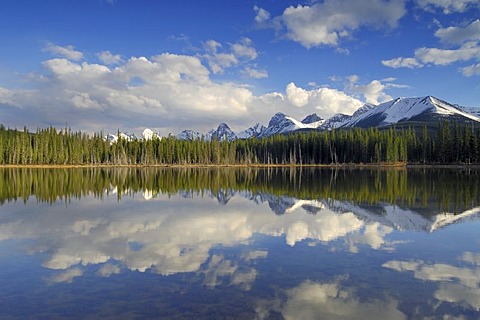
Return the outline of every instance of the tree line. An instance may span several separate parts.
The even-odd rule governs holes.
[[[102,133],[91,135],[65,128],[61,130],[53,128],[39,129],[34,133],[24,130],[12,130],[0,125],[0,165],[171,165],[248,165],[257,164],[280,165],[349,164],[372,163],[468,164],[480,164],[480,128],[443,121],[433,130],[426,127],[420,128],[397,128],[391,127],[387,129],[369,128],[340,129],[320,132],[315,131],[273,136],[261,139],[254,138],[229,142],[216,140],[208,141],[202,139],[186,141],[170,137],[158,139],[129,141],[121,137],[114,143],[107,141]]]

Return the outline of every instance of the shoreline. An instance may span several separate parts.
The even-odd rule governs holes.
[[[368,168],[391,169],[427,169],[431,168],[444,169],[480,169],[480,164],[427,164],[389,163],[369,163],[363,164],[360,164],[292,164],[274,164],[222,164],[218,165],[210,164],[169,164],[147,165],[138,164],[134,165],[92,164],[87,164],[77,165],[73,164],[53,165],[46,164],[34,165],[13,165],[9,164],[5,165],[0,165],[0,168],[36,168],[53,169],[88,168],[324,168],[355,169]]]

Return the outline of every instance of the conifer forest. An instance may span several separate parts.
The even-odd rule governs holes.
[[[0,125],[0,165],[283,165],[380,164],[404,163],[413,164],[480,164],[480,128],[445,121],[439,123],[437,127],[396,128],[392,127],[384,129],[372,128],[337,129],[329,131],[319,131],[301,132],[259,139],[255,138],[228,142],[215,139],[209,142],[203,139],[186,141],[171,137],[129,141],[121,138],[116,142],[112,143],[106,140],[103,133],[91,135],[66,128],[59,130],[52,127],[31,132],[27,130],[13,130]]]

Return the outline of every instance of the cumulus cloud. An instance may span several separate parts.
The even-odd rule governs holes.
[[[389,86],[378,80],[374,80],[367,84],[363,85],[358,83],[358,76],[353,76],[349,77],[349,83],[347,87],[349,91],[350,91],[356,94],[360,94],[364,96],[367,103],[378,104],[387,101],[392,100],[392,97],[383,91]],[[392,79],[386,79],[387,81]]]
[[[218,82],[212,79],[212,73],[219,73],[230,67],[236,67],[242,75],[249,78],[260,79],[268,77],[268,72],[253,61],[258,55],[250,39],[244,38],[237,42],[225,46],[213,40],[204,43],[205,55],[184,55],[165,53],[150,57],[133,57],[119,60],[112,54],[111,60],[100,63],[85,61],[75,61],[65,58],[54,58],[42,62],[44,73],[29,78],[31,89],[12,89],[0,88],[0,104],[4,124],[10,126],[27,126],[33,130],[37,127],[65,126],[65,115],[69,114],[69,126],[76,130],[91,132],[116,132],[118,128],[123,131],[141,132],[147,127],[166,135],[170,132],[176,133],[189,128],[205,133],[220,122],[227,122],[235,130],[242,130],[257,122],[267,123],[275,112],[283,112],[297,118],[316,112],[324,118],[337,113],[352,113],[363,103],[344,92],[328,88],[303,89],[292,83],[288,85],[285,92],[273,92],[255,96],[247,85],[229,82]],[[115,67],[104,62],[116,62]]]
[[[60,46],[50,42],[49,41],[43,49],[44,52],[47,52],[52,54],[55,56],[63,57],[68,59],[70,60],[77,61],[82,59],[83,57],[83,53],[79,51],[75,50],[75,48],[71,45],[64,46]]]
[[[109,51],[102,51],[97,54],[97,56],[100,60],[102,62],[106,64],[107,65],[115,65],[121,63],[123,60],[121,56],[122,55],[116,54],[118,55],[114,55]]]
[[[377,28],[384,26],[392,28],[397,26],[398,22],[406,13],[404,0],[394,0],[390,1],[376,0],[359,1],[337,0],[328,0],[310,5],[305,5],[291,6],[285,9],[282,15],[275,19],[286,28],[286,37],[301,44],[305,47],[309,48],[323,45],[338,46],[340,39],[350,37],[354,31],[364,26],[368,26]]]
[[[479,6],[478,0],[417,0],[417,5],[421,8],[425,10],[430,12],[434,12],[438,9],[442,10],[444,14],[449,14],[458,12],[459,13],[464,12],[471,7]]]
[[[144,57],[133,57],[113,68],[104,65],[85,62],[80,63],[61,58],[56,58],[43,62],[45,75],[36,80],[36,89],[28,91],[2,88],[0,92],[0,103],[21,107],[25,110],[29,109],[29,117],[37,121],[36,126],[65,123],[65,114],[70,114],[74,120],[73,127],[84,130],[93,130],[104,129],[116,131],[116,128],[135,130],[137,126],[168,127],[174,124],[176,129],[188,125],[209,123],[237,118],[247,113],[252,92],[243,86],[231,83],[216,83],[210,79],[210,73],[199,58],[194,56],[167,54],[161,54],[148,59]],[[4,117],[6,123],[16,115],[12,113]],[[21,127],[26,123],[18,123]]]
[[[286,100],[293,106],[300,108],[305,108],[317,110],[321,114],[326,116],[341,112],[344,113],[352,113],[364,104],[361,101],[351,97],[339,90],[328,88],[320,88],[308,90],[297,86],[294,82],[287,84],[286,91]]]
[[[376,104],[382,103],[387,101],[392,100],[392,97],[384,91],[393,88],[409,88],[409,86],[401,84],[393,83],[398,79],[390,77],[378,80],[377,79],[365,84],[360,83],[360,79],[358,75],[352,75],[345,78],[340,78],[336,77],[335,81],[339,81],[346,80],[346,82],[344,90],[354,96],[362,96],[367,103]]]

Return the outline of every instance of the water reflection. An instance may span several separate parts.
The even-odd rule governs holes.
[[[440,284],[434,295],[438,301],[460,304],[480,312],[480,254],[470,252],[466,252],[457,259],[468,264],[464,266],[456,266],[444,263],[431,264],[421,260],[407,261],[400,261],[394,260],[386,262],[383,267],[392,269],[399,272],[413,272],[413,276],[417,279],[436,282]]]
[[[329,283],[318,283],[307,280],[295,288],[289,289],[284,292],[286,298],[272,302],[270,308],[265,308],[266,302],[256,308],[260,319],[264,319],[268,317],[273,310],[277,311],[282,314],[284,319],[370,319],[373,317],[376,319],[406,319],[406,315],[398,309],[398,302],[391,298],[385,301],[377,300],[361,301],[353,289],[342,286],[342,278]]]
[[[110,285],[120,276],[127,285],[134,285],[129,278],[132,274],[161,275],[164,281],[179,281],[164,288],[178,288],[180,302],[204,288],[203,297],[216,296],[212,292],[219,291],[242,302],[249,318],[271,319],[366,318],[374,314],[380,318],[398,319],[416,317],[445,315],[469,317],[480,311],[480,243],[474,228],[459,231],[455,229],[475,222],[480,219],[480,177],[478,171],[414,170],[228,169],[123,169],[0,169],[0,247],[13,243],[21,244],[16,250],[38,258],[44,271],[36,271],[50,292],[62,285],[76,286],[97,279],[104,279]],[[205,300],[194,315],[208,317],[212,310],[205,307]],[[405,297],[416,294],[420,285],[424,290],[422,299],[413,301]],[[450,237],[457,242],[455,246],[442,246]],[[186,282],[198,283],[197,289],[187,290]],[[224,316],[243,317],[226,309]],[[194,307],[181,304],[175,312]],[[5,305],[13,297],[3,295]],[[7,284],[14,279],[0,276]],[[82,297],[90,290],[82,287]],[[171,292],[157,296],[166,299]],[[0,264],[8,260],[0,255]],[[108,316],[115,316],[115,307]],[[144,283],[136,277],[136,283]]]

